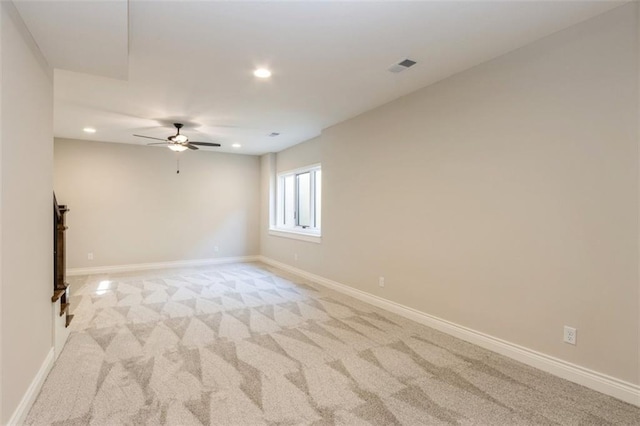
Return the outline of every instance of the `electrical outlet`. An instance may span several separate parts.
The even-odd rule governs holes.
[[[89,252],[87,255],[87,259],[90,260],[94,260],[94,256],[93,252]]]
[[[384,287],[385,285],[385,278],[382,276],[380,276],[379,279],[379,285],[380,287]]]
[[[576,345],[577,337],[577,331],[574,327],[564,326],[564,342],[569,344]]]
[[[214,252],[218,253],[219,252],[219,248],[218,246],[214,246]]]
[[[296,252],[294,255],[294,261],[298,261],[298,255]]]

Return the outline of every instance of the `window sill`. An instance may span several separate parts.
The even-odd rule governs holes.
[[[309,242],[321,244],[322,238],[320,234],[309,232],[299,231],[286,229],[277,229],[273,228],[269,230],[269,235],[278,237],[294,239]]]

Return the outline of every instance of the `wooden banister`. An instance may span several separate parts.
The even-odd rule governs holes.
[[[73,316],[69,312],[69,286],[66,280],[66,243],[65,232],[68,228],[65,223],[66,218],[66,214],[69,210],[66,205],[59,205],[54,192],[53,206],[54,234],[54,245],[53,249],[54,255],[54,270],[53,295],[51,299],[53,303],[60,301],[61,310],[59,316],[66,315],[65,323],[67,327],[70,323]]]

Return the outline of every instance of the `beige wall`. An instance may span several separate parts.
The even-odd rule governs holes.
[[[260,174],[259,157],[201,151],[176,154],[165,148],[72,140],[56,139],[54,188],[59,201],[68,205],[67,266],[71,268],[121,265],[235,256],[256,255],[259,251],[259,194]],[[176,174],[176,157],[180,156],[180,174]],[[91,251],[95,259],[89,262],[87,255]]]
[[[52,193],[53,145],[52,141],[53,101],[52,76],[11,3],[3,1],[0,6],[1,24],[1,51],[0,180],[1,188],[0,197],[2,238],[0,247],[1,329],[2,347],[0,364],[2,397],[0,423],[5,424],[13,414],[39,370],[52,346],[52,305],[50,300],[53,290]]]
[[[638,32],[636,5],[631,4],[544,39],[325,130],[319,139],[277,154],[278,171],[321,161],[323,172],[323,244],[291,240],[262,233],[263,255],[453,322],[636,384],[640,383],[639,372],[638,195]],[[563,324],[578,328],[578,346],[562,343]],[[378,276],[386,276],[386,287],[378,287]]]
[[[320,142],[321,137],[317,137],[303,143],[294,146],[277,154],[277,160],[276,164],[277,172],[283,172],[295,169],[304,166],[310,165],[318,162],[318,160],[322,155],[322,146]]]

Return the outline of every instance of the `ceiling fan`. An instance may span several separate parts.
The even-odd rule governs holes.
[[[217,143],[201,142],[190,142],[188,137],[180,133],[180,129],[183,127],[183,123],[173,123],[177,130],[177,134],[169,136],[165,139],[135,134],[132,136],[164,141],[161,143],[150,143],[147,145],[164,145],[173,151],[180,152],[187,149],[196,150],[200,149],[196,146],[203,146],[220,147],[221,145]]]

